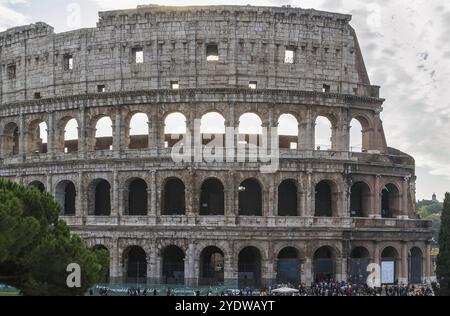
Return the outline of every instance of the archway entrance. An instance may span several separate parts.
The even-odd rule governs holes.
[[[301,266],[301,262],[299,258],[298,253],[296,249],[292,247],[288,247],[281,250],[277,258],[277,284],[289,284],[295,287],[300,284],[301,280],[300,278]]]
[[[184,263],[185,255],[182,249],[176,246],[169,246],[164,249],[162,254],[163,276],[163,283],[168,284],[184,284],[184,267],[185,269]]]
[[[328,246],[324,246],[316,250],[313,258],[314,262],[313,267],[314,265],[314,278],[315,282],[326,282],[335,280],[336,269],[335,256],[334,252],[332,248]]]
[[[246,247],[239,253],[238,260],[238,284],[240,288],[251,287],[256,287],[261,285],[261,257],[260,253],[258,249],[254,247]]]
[[[412,284],[421,284],[422,282],[422,275],[423,271],[422,266],[422,262],[423,258],[421,249],[417,247],[413,247],[410,252],[409,265],[409,283]]]
[[[200,276],[199,285],[220,285],[224,283],[224,254],[219,248],[215,247],[207,247],[201,252],[200,259]]]
[[[134,246],[127,249],[124,255],[126,264],[127,274],[126,272],[127,279],[127,283],[146,283],[147,275],[147,260],[145,251],[140,247]]]
[[[352,251],[348,260],[348,278],[349,282],[360,285],[366,284],[369,273],[367,270],[368,264],[369,266],[370,255],[367,249],[363,247],[356,247]]]

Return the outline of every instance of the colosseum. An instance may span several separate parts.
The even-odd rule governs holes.
[[[265,286],[277,283],[308,283],[325,279],[346,280],[358,283],[366,281],[368,263],[380,263],[383,283],[426,283],[434,278],[430,259],[431,223],[419,219],[415,207],[415,163],[412,157],[387,145],[380,115],[384,101],[379,95],[379,88],[370,82],[350,15],[289,7],[223,6],[194,6],[180,7],[145,5],[134,9],[100,12],[97,27],[56,34],[51,26],[43,22],[12,28],[0,33],[0,176],[53,194],[61,206],[62,219],[93,248],[106,248],[110,255],[110,267],[105,282],[122,283],[247,286]],[[278,168],[273,172],[261,172],[262,162],[235,158],[240,147],[245,155],[255,148],[254,139],[263,139],[261,130],[278,127],[278,135],[266,144],[277,144]],[[173,161],[173,149],[190,141],[196,122],[200,122],[200,149],[214,153],[226,152],[227,159]],[[317,129],[319,119],[329,124],[329,145],[318,142]],[[360,126],[361,149],[350,147],[351,126]],[[232,126],[239,133],[224,144],[225,129]],[[223,144],[211,149],[210,140]]]

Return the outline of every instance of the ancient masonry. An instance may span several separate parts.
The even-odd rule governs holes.
[[[201,7],[172,7],[149,5],[127,10],[101,12],[97,27],[55,34],[52,27],[42,22],[10,29],[0,34],[0,176],[50,192],[61,204],[62,217],[74,232],[81,235],[90,247],[106,248],[110,255],[109,282],[132,282],[256,286],[287,282],[307,282],[332,278],[364,283],[367,264],[384,262],[383,282],[428,283],[433,277],[430,255],[431,224],[419,219],[415,209],[415,163],[412,157],[387,146],[380,116],[384,100],[379,97],[379,87],[370,84],[355,32],[350,25],[351,16],[347,15],[288,7],[221,6]],[[175,113],[188,130],[193,130],[194,120],[212,115],[221,116],[224,126],[237,126],[249,112],[258,115],[262,127],[273,127],[286,118],[296,121],[297,136],[279,136],[280,157],[279,170],[274,173],[261,173],[257,162],[173,162],[170,151],[180,135],[168,131],[166,120]],[[320,147],[315,141],[315,123],[318,116],[327,118],[331,125],[331,148]],[[362,150],[354,151],[349,148],[350,122],[355,119],[362,125]],[[145,135],[135,135],[129,131],[134,114],[145,114],[148,122]],[[111,135],[98,135],[97,123],[104,118],[110,118]],[[68,137],[68,123],[75,125],[75,137]]]

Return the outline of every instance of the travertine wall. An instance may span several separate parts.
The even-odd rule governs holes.
[[[146,7],[130,10],[102,12],[96,28],[55,34],[50,26],[41,23],[12,29],[0,34],[0,175],[25,184],[40,181],[49,192],[61,198],[60,183],[71,181],[76,187],[76,215],[63,217],[75,232],[84,237],[90,246],[105,245],[111,256],[111,276],[117,281],[123,280],[127,272],[125,250],[131,246],[140,246],[147,255],[147,277],[149,282],[159,282],[162,274],[162,250],[169,245],[177,245],[185,253],[185,283],[197,283],[199,275],[199,255],[206,246],[216,246],[224,252],[226,281],[235,282],[238,276],[238,254],[244,247],[253,246],[260,251],[263,283],[270,284],[276,279],[276,259],[281,249],[288,246],[296,248],[303,265],[300,278],[307,283],[313,279],[314,252],[323,245],[333,250],[337,279],[347,279],[347,258],[355,247],[366,247],[371,261],[379,263],[384,249],[391,246],[396,250],[398,265],[395,277],[402,282],[408,282],[408,262],[411,249],[418,247],[422,254],[422,280],[432,279],[430,259],[431,223],[418,220],[415,210],[415,174],[413,158],[387,146],[380,117],[384,100],[379,98],[378,87],[370,85],[354,31],[349,24],[350,16],[295,8],[236,7],[232,6],[204,7]],[[164,121],[169,113],[183,112],[188,129],[192,129],[195,120],[212,111],[220,113],[228,126],[236,127],[242,114],[251,112],[259,115],[264,127],[275,127],[281,114],[293,114],[298,123],[297,149],[281,149],[280,169],[275,174],[261,174],[256,163],[174,163],[164,145]],[[200,217],[198,208],[201,185],[209,176],[220,179],[224,187],[224,215]],[[186,188],[186,214],[178,216],[160,215],[165,181],[171,177],[181,178]],[[247,178],[257,179],[262,188],[262,216],[239,216],[238,187]],[[146,216],[128,216],[126,210],[128,186],[132,178],[142,178],[147,185],[148,203]],[[278,186],[285,179],[293,180],[297,188],[298,216],[278,216]],[[111,216],[92,216],[93,183],[99,179],[107,180],[111,188]],[[149,121],[148,144],[140,149],[129,149],[130,117],[136,113],[146,113]],[[314,217],[316,185],[324,179],[333,186],[334,217]],[[332,150],[314,150],[315,121],[318,116],[326,116],[332,124]],[[368,210],[364,217],[349,217],[351,185],[363,181],[370,190],[364,196]],[[99,118],[109,116],[113,123],[112,150],[95,150],[95,128]],[[64,128],[71,117],[77,120],[79,129],[78,151],[64,153]],[[363,153],[349,151],[349,131],[351,119],[357,119],[363,127]],[[393,218],[382,218],[382,189],[389,184],[396,190]],[[45,121],[48,128],[48,142],[45,153],[36,153],[36,126]],[[205,60],[208,44],[218,45],[219,59],[213,62]],[[144,62],[136,64],[131,53],[138,48],[144,51]],[[285,48],[294,49],[294,63],[284,63]],[[73,69],[64,69],[64,59],[73,56]],[[8,77],[9,66],[17,67],[14,80]],[[257,81],[257,90],[249,89],[249,81]],[[180,89],[171,89],[171,81],[178,81]],[[98,86],[106,85],[106,92],[98,92]]]

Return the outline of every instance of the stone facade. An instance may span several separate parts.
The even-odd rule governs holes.
[[[280,281],[281,262],[287,258],[298,260],[290,267],[298,267],[298,281],[307,282],[326,276],[345,281],[352,272],[348,262],[362,258],[378,263],[389,258],[395,261],[395,279],[400,282],[412,281],[412,265],[423,282],[431,280],[433,274],[430,261],[431,223],[418,219],[415,208],[415,169],[413,157],[387,146],[380,117],[383,101],[379,96],[379,87],[370,84],[356,36],[347,15],[285,7],[220,6],[204,7],[176,7],[143,6],[130,10],[101,12],[97,27],[56,34],[50,26],[41,22],[0,32],[0,176],[25,184],[38,184],[61,202],[65,221],[93,247],[104,246],[110,253],[110,276],[112,281],[127,282],[135,276],[152,283],[184,278],[186,284],[197,284],[208,278],[227,283],[241,281],[268,284]],[[192,130],[196,119],[210,112],[220,113],[228,126],[238,126],[241,114],[256,113],[265,127],[275,127],[282,114],[291,114],[299,122],[295,149],[281,148],[279,171],[273,174],[261,174],[257,163],[222,162],[208,163],[173,163],[163,125],[168,115],[177,112],[184,114],[188,130]],[[202,184],[212,177],[223,185],[222,214],[200,215]],[[254,179],[260,195],[260,215],[243,216],[239,189],[245,179]],[[332,126],[330,150],[317,150],[315,143],[315,121],[320,115],[328,118]],[[293,215],[280,216],[280,186],[287,179],[296,189]],[[131,145],[136,140],[129,131],[131,117],[138,112],[148,116],[148,133],[136,148]],[[131,215],[131,182],[141,178],[146,193],[144,213]],[[349,131],[352,118],[362,123],[363,152],[349,151]],[[96,139],[96,124],[104,116],[112,120],[112,137],[102,140]],[[212,247],[221,255],[218,265],[222,272],[209,274],[205,265],[211,261],[204,250]],[[71,143],[64,138],[66,123],[74,118],[78,125],[78,141]],[[181,191],[184,198],[181,214],[165,214],[168,203],[179,198]],[[44,146],[35,130],[42,121],[47,124],[48,140]],[[324,216],[317,212],[322,199],[329,200],[330,216]],[[182,180],[183,191],[168,188],[168,179]],[[107,214],[99,213],[99,194],[106,194],[109,205],[102,205]],[[295,255],[281,256],[282,249],[294,249]],[[73,185],[73,202],[69,201],[68,183]],[[329,193],[320,193],[319,184],[327,186]],[[285,60],[287,50],[293,51],[291,60]],[[358,201],[358,209],[351,208],[354,198]],[[249,89],[249,82],[257,83],[257,89]],[[71,202],[75,213],[67,214]],[[217,60],[207,61],[211,52]],[[365,255],[355,254],[362,249]]]

